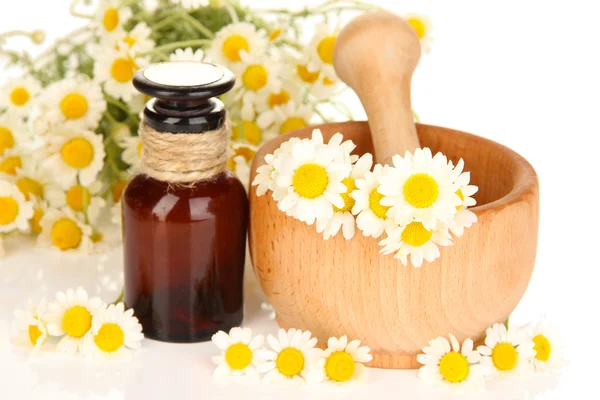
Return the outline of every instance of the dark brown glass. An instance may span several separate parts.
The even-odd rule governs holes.
[[[245,189],[239,180],[229,171],[224,171],[211,180],[196,182],[190,187],[174,186],[143,175],[134,176],[123,194],[123,235],[125,262],[125,300],[127,307],[133,308],[143,327],[146,337],[168,342],[193,342],[209,340],[215,332],[240,325],[243,318],[243,283],[248,206]]]

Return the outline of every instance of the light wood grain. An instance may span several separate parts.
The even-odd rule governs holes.
[[[334,66],[339,77],[356,92],[362,103],[368,117],[375,150],[374,154],[376,162],[389,165],[394,154],[404,155],[406,151],[414,152],[420,146],[414,123],[411,102],[411,78],[421,56],[421,44],[414,30],[402,17],[387,12],[374,12],[365,14],[352,20],[340,33],[337,39],[334,51]]]
[[[269,196],[256,197],[255,187],[250,190],[251,213],[249,237],[253,266],[263,290],[275,309],[280,326],[310,330],[323,345],[330,336],[348,335],[352,339],[360,339],[371,348],[374,356],[371,366],[385,368],[417,368],[416,356],[429,339],[452,333],[461,341],[470,337],[477,341],[482,339],[486,328],[497,322],[504,322],[517,305],[525,291],[532,273],[536,253],[538,225],[538,183],[536,173],[527,161],[506,147],[480,137],[449,129],[418,124],[418,132],[422,145],[444,153],[456,163],[460,157],[464,158],[466,170],[471,171],[472,182],[481,188],[476,196],[479,205],[472,209],[480,220],[450,247],[441,248],[441,258],[420,268],[406,267],[392,257],[380,255],[377,239],[363,237],[359,231],[351,241],[344,240],[341,235],[326,241],[310,226],[286,216]],[[320,127],[326,139],[338,131],[358,145],[356,155],[374,151],[367,122],[348,122],[337,124],[328,124]],[[268,143],[258,152],[252,167],[252,180],[265,155],[293,136],[304,138],[311,136],[311,127],[278,138]]]

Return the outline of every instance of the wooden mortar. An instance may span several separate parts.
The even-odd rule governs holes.
[[[525,291],[533,270],[536,252],[539,211],[539,191],[536,173],[527,161],[511,150],[497,143],[471,134],[440,127],[417,124],[415,136],[414,124],[406,119],[410,108],[410,63],[404,63],[405,68],[390,82],[385,81],[364,83],[349,71],[344,71],[336,64],[339,75],[358,92],[371,121],[318,125],[326,141],[338,131],[357,145],[355,154],[374,153],[382,163],[395,154],[421,146],[442,152],[456,163],[462,157],[467,170],[471,171],[471,182],[480,187],[476,197],[479,206],[471,208],[480,220],[450,247],[442,247],[440,258],[419,268],[403,266],[399,260],[379,254],[379,239],[364,238],[359,231],[351,241],[339,235],[326,241],[314,228],[285,215],[269,194],[258,197],[255,188],[250,189],[250,249],[255,272],[265,294],[275,309],[279,326],[310,330],[323,346],[331,336],[347,335],[351,339],[360,339],[372,349],[373,361],[368,366],[384,368],[417,368],[416,356],[430,339],[452,333],[461,341],[467,338],[481,341],[487,328],[497,322],[504,322],[517,305]],[[365,41],[373,46],[389,46],[388,38],[404,37],[407,44],[399,54],[412,47],[412,39],[399,19],[378,12],[356,19],[340,34],[336,48],[336,62],[344,60],[351,65],[351,56],[344,56],[345,38],[362,38],[356,33],[369,26],[395,30],[393,35],[381,35],[378,41]],[[308,127],[274,139],[259,149],[252,166],[252,181],[258,167],[264,164],[264,157],[292,137],[309,138],[314,127]],[[363,70],[385,72],[385,66],[375,53],[365,52],[377,68]],[[377,93],[389,96],[394,108],[385,110],[389,102],[378,100]],[[412,56],[403,56],[405,60],[415,60]]]

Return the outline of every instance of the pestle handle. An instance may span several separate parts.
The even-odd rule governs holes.
[[[397,154],[404,155],[406,151],[414,152],[420,146],[413,118],[411,103],[411,78],[421,56],[421,47],[419,39],[413,29],[402,17],[387,12],[373,12],[362,15],[351,21],[340,33],[337,39],[334,51],[334,66],[339,77],[356,92],[362,103],[368,117],[375,151],[375,159],[382,164],[390,164],[393,156]]]

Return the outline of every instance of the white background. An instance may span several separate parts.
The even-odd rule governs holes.
[[[529,0],[479,1],[376,1],[400,13],[413,11],[430,15],[434,24],[433,52],[424,58],[415,76],[413,91],[414,106],[424,122],[469,131],[495,140],[517,151],[532,163],[539,175],[541,190],[541,216],[538,256],[532,281],[512,320],[516,323],[532,322],[542,314],[561,327],[570,364],[558,381],[539,398],[564,399],[576,393],[586,393],[575,398],[598,398],[594,386],[598,368],[599,248],[600,240],[598,142],[600,131],[600,78],[598,3],[591,0],[537,1]],[[13,398],[78,397],[145,398],[228,398],[234,394],[244,399],[254,393],[255,398],[294,397],[283,390],[251,387],[240,391],[234,387],[217,388],[208,376],[210,368],[206,360],[212,350],[209,345],[177,346],[149,342],[130,367],[90,367],[78,360],[58,363],[52,368],[48,361],[28,360],[8,344],[11,313],[14,308],[24,306],[28,298],[80,283],[92,290],[94,279],[119,270],[119,254],[110,255],[104,271],[98,271],[94,259],[83,265],[78,261],[53,258],[23,250],[0,264],[0,399],[6,393],[15,394]],[[83,23],[70,17],[66,11],[71,0],[2,0],[0,7],[0,30],[44,28],[51,39],[66,33]],[[411,372],[371,370],[370,384],[357,389],[353,398],[425,398],[427,392]],[[271,334],[275,329],[264,314],[258,313],[249,321],[260,330]],[[498,388],[478,398],[513,398]],[[253,0],[253,6],[297,4],[301,2],[284,1],[272,2]],[[362,116],[358,100],[349,94],[347,100]],[[334,394],[327,397],[349,398],[350,393]],[[113,288],[102,288],[108,301]],[[515,394],[514,398],[533,398]]]

